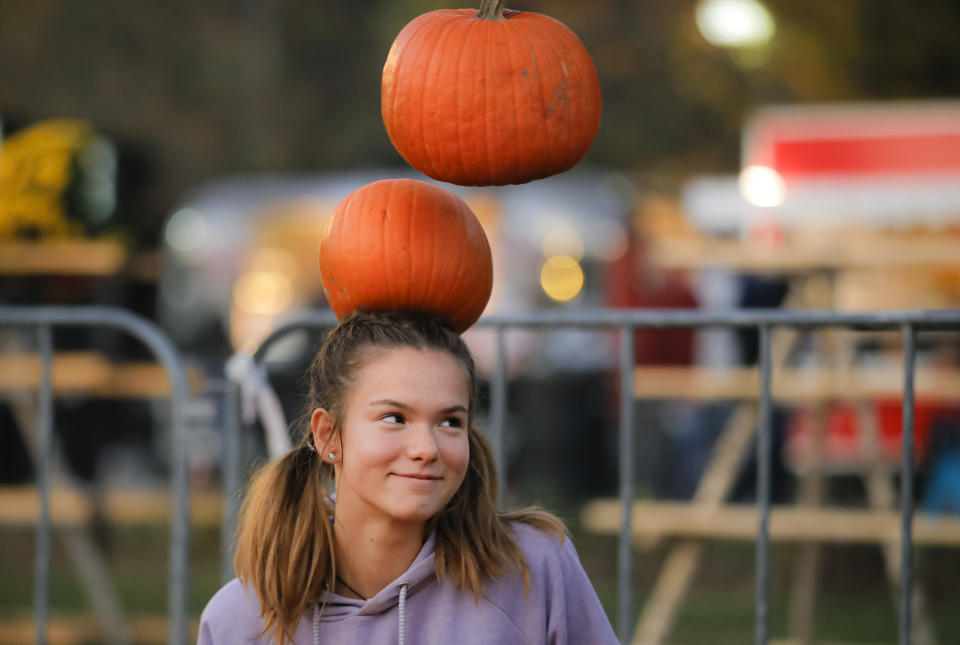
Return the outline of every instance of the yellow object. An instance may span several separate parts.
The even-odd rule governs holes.
[[[78,120],[50,120],[32,126],[5,139],[0,147],[0,239],[12,239],[28,231],[33,236],[45,238],[75,237],[82,234],[82,225],[68,218],[63,205],[64,194],[72,179],[71,160],[76,153],[94,140],[93,128],[86,122]]]

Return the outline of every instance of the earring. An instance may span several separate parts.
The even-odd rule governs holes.
[[[337,454],[333,452],[332,452],[328,454],[328,458],[330,462],[334,462],[337,458]]]

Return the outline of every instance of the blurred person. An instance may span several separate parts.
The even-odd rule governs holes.
[[[473,359],[459,335],[442,319],[411,313],[352,314],[329,334],[310,368],[309,426],[297,448],[261,469],[251,484],[241,513],[235,566],[239,576],[216,593],[202,614],[198,642],[203,645],[245,642],[267,643],[433,642],[617,643],[616,638],[563,526],[555,516],[533,507],[506,513],[497,511],[497,477],[490,447],[474,425],[476,380]],[[329,495],[323,483],[333,475],[334,493]]]
[[[960,408],[953,406],[938,409],[933,422],[931,432],[932,438],[927,454],[922,494],[922,507],[925,512],[936,514],[953,514],[960,515]]]
[[[711,430],[712,426],[700,419],[698,406],[685,400],[654,400],[638,398],[634,406],[635,423],[638,429],[635,453],[640,478],[645,479],[655,497],[662,499],[687,499],[693,493],[715,437]],[[686,272],[661,268],[654,265],[649,256],[649,241],[639,233],[629,236],[627,248],[622,257],[610,263],[605,281],[607,306],[614,308],[641,309],[696,309],[700,305],[690,286]],[[639,366],[692,366],[694,362],[695,329],[679,327],[662,329],[640,328],[634,332],[634,365]]]

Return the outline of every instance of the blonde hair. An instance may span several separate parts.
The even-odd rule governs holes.
[[[448,352],[464,367],[470,382],[468,420],[469,462],[463,483],[443,510],[430,520],[426,529],[436,531],[435,567],[438,580],[449,575],[453,581],[479,599],[486,579],[499,575],[520,574],[529,591],[529,568],[508,524],[521,521],[563,538],[566,530],[559,518],[532,506],[512,512],[499,512],[496,468],[489,444],[472,422],[476,397],[476,379],[473,359],[462,339],[451,326],[440,318],[408,312],[354,313],[328,334],[309,371],[311,385],[307,403],[308,411],[324,407],[334,418],[334,434],[342,430],[345,400],[360,367],[376,350],[403,347]],[[324,483],[332,478],[332,467],[318,457],[324,447],[315,445],[308,426],[298,446],[276,461],[268,463],[253,476],[241,508],[234,565],[239,579],[257,593],[266,632],[271,632],[278,645],[292,639],[298,622],[310,606],[318,602],[324,589],[334,589],[336,577],[333,532],[329,519],[335,512]]]

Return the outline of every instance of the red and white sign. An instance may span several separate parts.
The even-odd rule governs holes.
[[[960,102],[904,103],[774,107],[761,110],[747,122],[744,135],[743,161],[745,166],[758,165],[773,168],[788,182],[810,178],[848,178],[890,176],[952,176],[960,179]]]
[[[942,101],[797,105],[766,107],[753,114],[745,126],[742,149],[742,168],[759,167],[775,170],[761,174],[777,179],[776,204],[747,203],[734,176],[703,176],[692,179],[684,188],[682,199],[690,219],[702,230],[725,231],[748,229],[757,218],[772,217],[784,225],[811,223],[871,224],[884,226],[935,225],[960,221],[960,101]]]

